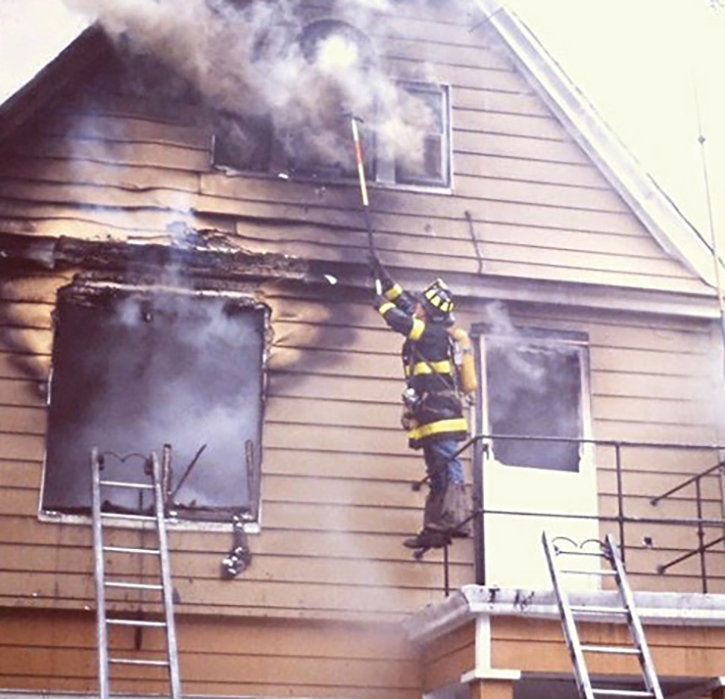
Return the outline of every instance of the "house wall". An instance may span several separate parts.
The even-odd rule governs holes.
[[[407,449],[405,434],[398,428],[399,340],[382,322],[360,292],[335,291],[336,299],[294,295],[281,284],[268,284],[263,293],[272,310],[273,343],[271,349],[263,436],[262,531],[250,540],[255,563],[240,581],[221,581],[219,565],[232,543],[229,531],[173,530],[171,540],[182,612],[290,616],[323,615],[394,620],[440,598],[443,580],[439,554],[414,564],[399,543],[419,526],[423,494],[414,492],[410,484],[422,476],[421,457]],[[20,277],[2,284],[2,432],[2,547],[5,572],[0,580],[0,595],[5,604],[81,608],[93,599],[91,540],[88,526],[37,520],[44,453],[46,382],[50,362],[53,291],[69,277],[56,274]],[[515,322],[588,331],[590,338],[593,428],[594,438],[710,444],[718,442],[710,390],[717,366],[708,349],[715,331],[708,323],[600,313],[594,320],[578,311],[528,307],[511,309]],[[674,450],[623,450],[624,514],[650,518],[694,516],[693,489],[654,508],[648,499],[714,464],[712,455]],[[655,566],[695,546],[695,529],[632,524],[625,530],[638,555],[632,571],[647,576],[632,583],[641,589],[699,590],[696,559],[660,577]],[[616,515],[616,475],[611,447],[597,450],[601,514]],[[451,586],[473,582],[471,545],[466,541],[451,548]],[[465,324],[486,318],[488,306],[465,303],[459,320]],[[705,516],[720,517],[716,483],[707,482]],[[138,532],[120,530],[115,542],[138,543]],[[720,565],[714,557],[709,570],[717,574]],[[645,535],[653,539],[655,547],[643,544]]]
[[[519,669],[526,672],[557,673],[571,673],[571,665],[559,620],[526,619],[511,617],[493,618],[491,663],[493,667],[503,669]],[[648,643],[660,679],[680,677],[708,678],[718,676],[725,650],[725,635],[720,627],[695,627],[675,625],[647,625],[645,629]],[[620,654],[596,655],[587,656],[587,666],[592,675],[628,675],[639,678],[641,674],[636,657],[628,657]],[[582,642],[594,645],[615,645],[632,646],[626,626],[619,624],[604,623],[600,624],[582,624],[580,629]]]
[[[272,310],[273,343],[270,353],[264,437],[261,534],[249,536],[254,563],[239,579],[221,580],[220,563],[232,544],[230,530],[174,529],[170,541],[181,619],[182,673],[192,692],[287,694],[291,686],[299,696],[418,696],[421,680],[412,666],[413,651],[395,636],[389,645],[377,642],[404,616],[442,598],[441,553],[413,563],[400,540],[419,528],[423,495],[410,487],[422,474],[421,457],[408,451],[398,424],[400,388],[399,339],[385,329],[366,292],[347,285],[345,276],[339,286],[267,281],[257,291]],[[371,190],[375,238],[385,263],[426,280],[441,273],[509,278],[611,284],[627,288],[704,294],[703,283],[663,253],[507,62],[460,23],[441,33],[424,15],[412,24],[414,32],[391,43],[389,61],[406,77],[421,75],[415,63],[431,50],[427,71],[453,86],[454,193]],[[255,251],[275,252],[331,264],[336,272],[355,273],[367,246],[356,187],[322,187],[264,177],[231,177],[209,169],[211,132],[193,104],[149,103],[102,73],[95,82],[66,96],[3,148],[0,160],[0,233],[139,242],[178,242],[191,226],[205,241]],[[53,311],[57,289],[71,282],[79,267],[55,265],[51,248],[31,266],[4,267],[0,293],[0,604],[5,610],[0,648],[5,686],[81,690],[93,685],[92,624],[86,612],[94,605],[90,527],[84,524],[39,520]],[[714,363],[717,333],[708,321],[514,304],[507,309],[514,320],[589,332],[591,340],[593,434],[599,438],[717,443]],[[650,454],[627,464],[628,508],[647,513],[647,495],[659,489],[661,472],[673,483],[711,464],[707,460]],[[654,575],[651,549],[641,544],[642,578],[635,585],[692,590],[695,573],[666,579]],[[451,548],[451,587],[473,582],[471,542],[460,542]],[[613,511],[613,457],[603,454],[599,469],[601,510]],[[462,300],[460,318],[465,325],[487,320],[488,301]],[[657,530],[643,528],[633,539],[652,534],[676,554],[687,546]],[[112,543],[139,543],[137,530],[116,531]],[[675,512],[692,510],[691,494],[670,505]],[[708,507],[718,510],[720,499],[708,490]],[[134,609],[134,600],[127,597],[112,607]],[[456,666],[468,657],[464,647],[454,652]],[[322,621],[348,624],[326,628]]]
[[[401,630],[389,626],[336,624],[263,619],[240,622],[208,617],[191,618],[181,615],[176,619],[183,694],[227,696],[296,696],[410,699],[421,696],[421,681],[418,654],[402,636]],[[3,611],[3,637],[0,658],[0,675],[3,688],[93,693],[97,687],[95,620],[92,611],[81,614],[50,610],[16,610]],[[113,691],[143,694],[161,694],[169,689],[163,673],[157,669],[128,671],[124,668],[113,672]],[[151,659],[159,657],[165,646],[157,631],[144,631],[140,645],[132,630],[123,630],[111,644],[111,652],[126,657]]]
[[[470,31],[482,18],[463,13],[436,18],[431,6],[408,17],[387,18],[385,37],[378,28],[372,36],[385,66],[397,77],[450,84],[452,100],[453,192],[430,193],[371,187],[370,202],[377,244],[385,263],[414,269],[572,282],[709,294],[704,284],[660,248],[499,49],[480,30]],[[229,244],[332,262],[360,262],[367,245],[358,186],[320,185],[269,177],[230,176],[210,169],[212,131],[205,111],[178,88],[178,79],[148,81],[146,97],[139,97],[139,75],[128,75],[114,62],[83,90],[66,95],[38,118],[31,132],[6,144],[0,162],[0,220],[4,230],[38,234],[143,240],[174,239],[168,224],[185,222],[209,236],[225,235]]]

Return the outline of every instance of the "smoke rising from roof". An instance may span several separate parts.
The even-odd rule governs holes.
[[[304,141],[305,148],[324,158],[337,157],[343,163],[351,158],[349,140],[343,149],[334,134],[346,126],[343,112],[353,112],[375,133],[378,145],[388,156],[402,158],[407,166],[419,164],[423,156],[423,134],[433,115],[421,100],[404,92],[382,71],[366,32],[375,21],[378,27],[391,6],[386,0],[346,0],[331,4],[331,11],[340,21],[306,16],[301,3],[290,0],[183,0],[65,0],[72,8],[96,18],[109,35],[136,54],[154,56],[193,84],[213,108],[245,119],[271,115],[276,133]]]

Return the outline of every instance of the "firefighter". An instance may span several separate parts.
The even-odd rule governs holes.
[[[376,256],[372,256],[372,267],[377,289],[383,294],[376,296],[376,307],[389,327],[406,337],[401,350],[407,387],[403,394],[403,427],[408,431],[409,447],[423,450],[429,486],[425,505],[423,528],[417,535],[404,541],[406,548],[424,549],[441,547],[449,543],[452,536],[469,536],[468,509],[461,461],[456,453],[460,447],[459,442],[466,439],[468,426],[463,414],[463,406],[457,390],[452,350],[451,331],[454,325],[453,298],[447,285],[438,278],[420,294],[411,295],[394,282]]]

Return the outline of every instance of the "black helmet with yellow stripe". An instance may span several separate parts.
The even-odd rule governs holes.
[[[444,281],[439,278],[427,286],[420,295],[419,297],[425,308],[427,316],[432,320],[441,322],[452,321],[453,317],[452,313],[454,306],[453,298],[449,288]]]

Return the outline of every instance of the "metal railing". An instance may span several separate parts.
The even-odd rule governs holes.
[[[473,482],[472,513],[466,522],[473,524],[474,570],[475,584],[487,585],[485,554],[486,528],[492,517],[544,517],[551,519],[593,521],[598,523],[600,532],[605,528],[614,528],[625,563],[631,554],[630,576],[643,576],[639,589],[645,589],[647,576],[664,576],[693,558],[697,560],[696,573],[691,570],[679,574],[680,581],[672,581],[671,591],[692,591],[694,578],[701,592],[725,591],[725,518],[723,482],[725,475],[725,446],[692,444],[583,439],[497,434],[479,434],[462,443],[456,457],[472,450]],[[486,508],[487,465],[494,457],[496,445],[511,440],[522,444],[529,442],[540,446],[549,443],[578,445],[580,464],[585,450],[598,478],[597,496],[599,507],[596,514]],[[662,546],[647,536],[634,544],[634,531],[647,526],[677,532],[677,536],[664,535],[665,542]],[[444,592],[450,594],[450,557],[447,545],[443,550]],[[666,490],[658,489],[656,481],[664,479],[677,482]],[[670,470],[657,467],[657,461],[674,461]],[[663,503],[668,503],[671,514],[651,512],[656,507],[661,512]],[[657,560],[656,564],[648,567],[637,560],[637,553],[640,559]],[[638,478],[640,483],[628,489],[626,483]],[[413,489],[419,490],[425,480],[413,483]],[[693,537],[691,545],[682,542],[689,536]],[[678,586],[686,585],[687,590],[677,590]],[[529,468],[512,465],[506,468]]]

